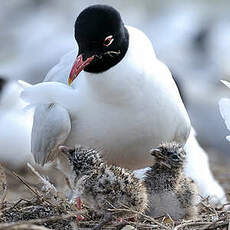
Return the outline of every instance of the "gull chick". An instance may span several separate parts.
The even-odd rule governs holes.
[[[79,147],[72,149],[65,146],[60,146],[59,150],[63,153],[67,154],[72,170],[72,174],[70,180],[73,190],[73,200],[79,199],[87,204],[89,208],[95,211],[100,215],[107,219],[111,220],[112,213],[119,218],[136,216],[130,211],[126,211],[127,207],[131,210],[142,212],[147,208],[147,196],[146,189],[142,182],[133,175],[132,172],[126,169],[115,166],[110,166],[104,163],[99,152],[95,150]]]
[[[167,214],[175,220],[182,218],[188,218],[195,217],[198,210],[196,206],[198,198],[198,192],[196,186],[193,181],[189,178],[185,176],[184,171],[184,167],[186,154],[181,145],[180,145],[175,142],[169,143],[164,143],[160,145],[157,149],[152,149],[151,153],[155,158],[155,162],[151,168],[146,172],[145,182],[147,189],[149,201],[149,209],[148,214],[154,217],[158,217]]]

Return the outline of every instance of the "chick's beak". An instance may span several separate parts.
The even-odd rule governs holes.
[[[59,146],[58,148],[60,152],[65,153],[63,154],[67,154],[70,150],[71,149],[66,146]]]
[[[159,163],[169,168],[170,170],[171,168],[171,167],[168,163],[164,162],[166,161],[166,158],[157,147],[156,149],[152,149],[150,152],[152,156],[156,157]]]
[[[80,54],[76,59],[72,67],[68,80],[68,85],[72,85],[71,84],[74,80],[85,67],[91,63],[91,62],[94,58],[94,56],[92,56],[88,58],[84,61],[83,60],[82,54]]]
[[[157,148],[156,149],[152,149],[151,148],[150,153],[152,156],[156,156],[157,157],[161,155],[161,151]]]

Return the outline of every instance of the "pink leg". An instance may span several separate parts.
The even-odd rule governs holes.
[[[123,218],[119,217],[117,219],[116,217],[116,222],[121,223],[123,222]]]
[[[79,196],[76,200],[76,207],[80,212],[82,209],[82,202]],[[77,214],[77,216],[76,216],[78,221],[82,221],[84,218],[81,214]]]
[[[80,198],[81,197],[77,197],[76,202],[76,206],[79,211],[83,210],[82,209],[82,202]]]

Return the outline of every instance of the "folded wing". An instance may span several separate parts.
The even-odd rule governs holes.
[[[58,146],[63,144],[67,138],[70,132],[71,128],[71,121],[70,116],[67,110],[61,106],[56,104],[47,104],[45,105],[38,105],[35,110],[31,141],[31,150],[34,156],[36,163],[43,165],[46,163],[55,159],[58,153]]]

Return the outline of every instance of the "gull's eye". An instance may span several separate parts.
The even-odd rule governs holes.
[[[110,35],[106,37],[103,43],[103,45],[107,47],[111,45],[113,41],[114,40],[112,35]]]

